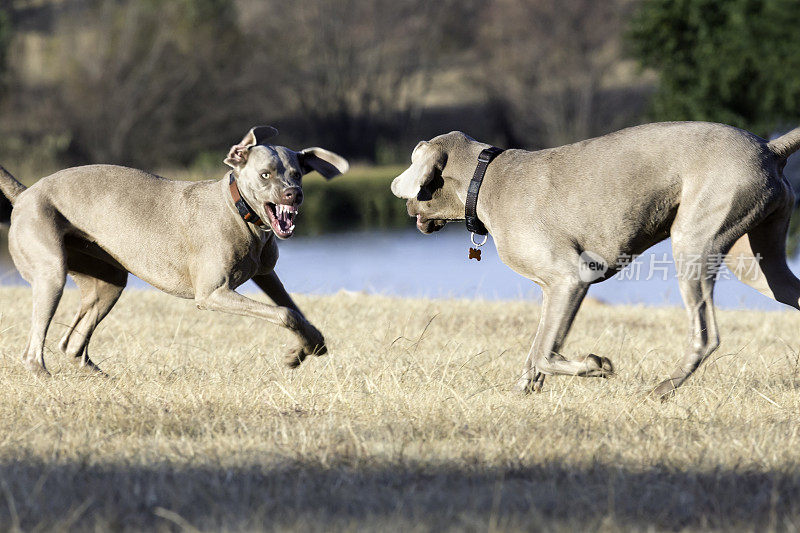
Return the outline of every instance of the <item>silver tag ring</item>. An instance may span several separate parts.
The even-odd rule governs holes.
[[[479,247],[483,246],[487,241],[488,239],[488,234],[484,235],[483,237],[483,241],[479,243],[475,243],[475,233],[471,231],[471,241],[474,246]]]

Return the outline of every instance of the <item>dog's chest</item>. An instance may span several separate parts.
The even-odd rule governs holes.
[[[274,247],[271,234],[262,233],[261,235],[256,235],[241,244],[236,251],[233,268],[230,273],[231,280],[236,286],[240,285],[265,270],[270,270],[274,267],[275,261],[271,259],[272,253],[270,253]]]

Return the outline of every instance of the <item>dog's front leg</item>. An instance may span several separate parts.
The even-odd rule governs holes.
[[[309,355],[321,355],[327,352],[322,334],[304,318],[299,309],[280,306],[274,306],[248,298],[227,287],[220,287],[204,296],[196,297],[195,301],[198,308],[260,318],[277,325],[287,328],[297,335],[301,343],[300,347],[292,350],[286,360],[287,364],[292,367],[296,367]]]
[[[525,365],[523,373],[515,385],[515,390],[525,394],[532,392],[541,392],[543,387],[544,381],[546,377],[544,373],[538,371],[533,364],[533,354],[534,346],[532,344],[525,361]]]
[[[268,274],[254,276],[252,279],[267,295],[272,300],[278,305],[296,311],[301,317],[305,318],[305,316],[285,289],[276,272],[273,271]],[[321,346],[310,353],[306,353],[304,346],[300,346],[291,350],[287,357],[287,363],[291,366],[296,366],[300,364],[307,355],[313,354],[318,356],[325,354],[327,350],[323,340]],[[313,325],[308,322],[309,327],[313,328],[321,337],[320,333]]]
[[[285,289],[276,272],[272,270],[269,274],[253,276],[252,280],[258,287],[262,289],[269,298],[277,305],[291,309],[304,316],[299,308]]]
[[[543,286],[543,295],[542,312],[534,341],[525,364],[525,368],[517,384],[516,389],[526,392],[540,390],[545,374],[563,374],[590,377],[607,377],[613,373],[613,366],[607,358],[591,354],[580,360],[568,360],[558,353],[567,335],[588,288],[588,284],[577,279],[564,279]]]

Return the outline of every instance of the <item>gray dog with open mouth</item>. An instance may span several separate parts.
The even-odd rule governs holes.
[[[788,156],[800,148],[800,128],[769,142],[745,131],[725,125],[697,122],[646,124],[566,146],[538,151],[506,150],[488,164],[477,198],[476,215],[493,237],[501,260],[515,271],[541,285],[543,292],[542,312],[536,335],[517,387],[523,391],[540,390],[546,373],[605,377],[614,372],[609,359],[592,354],[572,360],[559,353],[589,285],[612,277],[628,259],[670,236],[678,270],[678,281],[690,321],[690,344],[678,367],[651,392],[656,398],[667,399],[720,344],[712,301],[715,277],[722,260],[740,280],[779,302],[800,309],[800,282],[787,267],[785,241],[795,196],[782,172]],[[441,229],[447,221],[464,220],[469,186],[481,153],[489,147],[458,131],[420,142],[412,153],[412,165],[392,182],[392,193],[407,200],[408,213],[417,219],[417,228],[425,234]]]
[[[233,169],[221,180],[197,182],[172,181],[139,170],[111,165],[94,165],[65,169],[38,181],[28,190],[0,166],[0,190],[13,203],[8,247],[21,276],[33,285],[33,306],[31,332],[22,360],[31,371],[47,376],[43,354],[45,337],[69,273],[81,291],[81,307],[60,343],[60,349],[86,369],[97,370],[86,350],[93,331],[115,304],[126,284],[129,272],[166,293],[194,300],[198,308],[256,317],[289,329],[298,337],[299,345],[288,352],[287,364],[297,366],[310,354],[320,355],[326,352],[323,336],[304,316],[288,294],[273,269],[279,256],[275,237],[288,239],[295,229],[294,218],[303,199],[301,177],[314,169],[328,179],[348,170],[348,162],[341,157],[320,147],[297,151],[264,143],[278,131],[270,127],[255,127],[230,151],[224,162]],[[270,305],[243,296],[234,290],[251,278],[278,306]]]

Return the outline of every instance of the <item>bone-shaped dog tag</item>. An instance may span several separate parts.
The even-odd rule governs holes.
[[[476,248],[469,248],[469,255],[468,259],[473,259],[473,258],[480,262],[481,258],[481,250]]]

